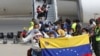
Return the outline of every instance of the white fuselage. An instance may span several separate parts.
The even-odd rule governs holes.
[[[32,0],[0,0],[0,15],[19,15],[22,14],[20,15],[26,14],[30,14],[32,11]],[[76,3],[72,1],[57,1],[58,9],[59,15],[76,15],[77,13]],[[63,8],[63,9],[62,10],[62,8]]]
[[[32,0],[0,0],[0,15],[33,15],[31,14],[32,12]],[[99,4],[100,0],[80,0],[81,5],[82,9],[82,13],[83,17],[82,18],[84,22],[86,22],[91,18],[95,18],[93,17],[97,18],[100,12],[100,2]],[[67,1],[57,0],[58,14],[60,16],[77,16],[78,14],[78,9],[77,2],[75,1]],[[96,16],[93,14],[97,13],[97,15]]]

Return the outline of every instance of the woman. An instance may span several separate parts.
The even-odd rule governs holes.
[[[37,11],[38,15],[37,18],[40,19],[42,19],[43,15],[43,11],[40,5],[37,7]]]

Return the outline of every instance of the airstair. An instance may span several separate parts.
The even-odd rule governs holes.
[[[50,3],[48,3],[49,8],[48,9],[48,16],[46,21],[48,21],[55,22],[58,18],[57,3],[57,1],[56,0],[52,0],[50,5]],[[42,6],[43,5],[43,1],[39,1],[35,0],[33,2],[33,14],[35,19],[37,19],[37,14],[38,16],[36,9],[38,5]],[[49,0],[47,0],[47,1],[48,1]]]

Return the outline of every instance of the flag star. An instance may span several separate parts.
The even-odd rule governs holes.
[[[68,48],[67,51],[69,50]]]
[[[59,54],[57,53],[56,53],[57,55]]]
[[[72,48],[71,51],[73,51]]]
[[[79,55],[78,53],[77,56]]]
[[[65,51],[65,49],[62,50]]]
[[[75,51],[74,51],[75,53],[77,52]]]
[[[61,53],[63,51],[58,51]]]

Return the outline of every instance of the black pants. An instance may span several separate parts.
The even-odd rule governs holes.
[[[42,16],[43,17],[44,14],[42,13],[38,13],[37,17],[39,20]]]
[[[44,11],[44,15],[45,19],[46,20],[48,16],[48,11]]]
[[[100,42],[95,42],[93,45],[94,51],[96,56],[100,56]]]

